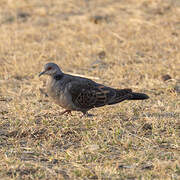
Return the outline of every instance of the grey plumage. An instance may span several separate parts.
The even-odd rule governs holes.
[[[47,91],[48,95],[52,97],[57,104],[58,104],[65,109],[66,109],[62,114],[66,112],[70,113],[72,111],[81,111],[84,115],[89,110],[96,107],[100,107],[106,105],[110,105],[115,104],[121,102],[125,100],[142,100],[150,98],[145,94],[141,93],[135,93],[130,89],[116,89],[105,86],[101,84],[99,84],[89,79],[77,76],[73,76],[68,74],[63,73],[57,64],[51,63],[47,63],[44,68],[44,71],[39,74],[39,76],[45,74],[49,75],[49,79],[47,83]]]

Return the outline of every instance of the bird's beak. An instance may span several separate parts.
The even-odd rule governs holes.
[[[42,71],[39,75],[39,77],[44,74],[45,74],[46,71]]]

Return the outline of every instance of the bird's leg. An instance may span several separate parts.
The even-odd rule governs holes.
[[[83,117],[91,117],[95,115],[87,113],[87,111],[83,111],[82,113],[84,114],[80,117],[82,118]]]
[[[81,118],[85,117],[87,115],[87,111],[81,111],[83,114],[79,117]]]
[[[71,112],[71,110],[66,110],[60,113],[60,115],[62,115],[66,113],[72,115]]]

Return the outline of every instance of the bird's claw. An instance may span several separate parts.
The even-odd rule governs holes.
[[[70,114],[72,116],[71,110],[66,110],[60,113],[60,115],[62,115],[66,113],[67,113],[68,116]]]

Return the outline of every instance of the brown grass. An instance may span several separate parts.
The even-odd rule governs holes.
[[[123,1],[111,0],[107,1],[101,0],[70,0],[66,1],[52,0],[43,1],[37,0],[26,1],[18,0],[0,0],[0,7],[0,120],[0,179],[7,179],[129,179],[180,179],[180,95],[173,89],[180,78],[180,20],[180,4],[178,0],[129,0]],[[44,64],[50,61],[57,63],[66,72],[79,74],[90,77],[96,77],[97,82],[119,88],[131,88],[135,91],[147,93],[151,98],[145,101],[124,102],[120,104],[91,110],[95,116],[88,118],[80,118],[80,113],[74,111],[73,116],[59,116],[59,112],[63,110],[38,90],[43,87],[46,77],[38,79],[38,74],[42,69]],[[163,81],[161,77],[167,74],[171,76],[171,80]]]

